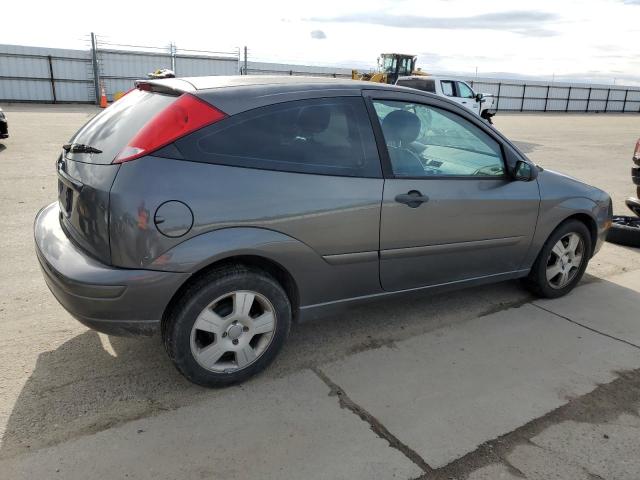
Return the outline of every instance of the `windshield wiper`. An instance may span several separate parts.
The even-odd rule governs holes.
[[[76,153],[93,153],[97,154],[102,153],[102,151],[94,147],[88,145],[82,144],[72,143],[74,144],[64,144],[62,148],[67,152]]]

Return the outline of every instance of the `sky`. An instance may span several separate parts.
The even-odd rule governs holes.
[[[55,2],[9,0],[3,3],[0,43],[71,48],[87,48],[89,32],[94,31],[102,42],[164,47],[173,41],[178,48],[227,52],[247,45],[249,60],[366,69],[374,67],[380,52],[414,53],[423,72],[473,74],[514,78],[550,79],[624,85],[640,85],[640,0],[482,0],[348,0],[325,0],[318,2],[267,0],[164,2],[137,2],[117,0],[97,2],[59,0]]]

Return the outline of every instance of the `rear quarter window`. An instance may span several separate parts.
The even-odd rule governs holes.
[[[375,141],[363,100],[360,96],[287,102],[260,108],[239,114],[198,131],[176,142],[176,146],[187,160],[252,168],[339,176],[380,177],[381,171]]]

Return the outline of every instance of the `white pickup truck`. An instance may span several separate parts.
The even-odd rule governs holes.
[[[477,114],[492,124],[491,116],[495,115],[493,104],[494,99],[492,94],[475,93],[473,89],[465,82],[460,80],[450,78],[427,75],[414,75],[410,76],[403,76],[398,78],[396,85],[412,88],[428,92],[447,97],[459,103]]]

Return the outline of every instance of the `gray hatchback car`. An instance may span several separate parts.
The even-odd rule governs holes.
[[[140,81],[135,89],[84,125],[64,147],[57,161],[59,199],[39,212],[34,224],[37,255],[49,287],[61,304],[84,325],[109,334],[151,334],[159,329],[170,358],[187,378],[202,385],[219,386],[241,381],[268,366],[285,342],[291,322],[326,315],[345,305],[401,294],[462,287],[519,278],[539,296],[556,297],[569,292],[581,278],[589,260],[601,246],[611,219],[611,199],[603,191],[533,165],[503,134],[452,101],[407,88],[345,80],[280,77],[201,77]]]

